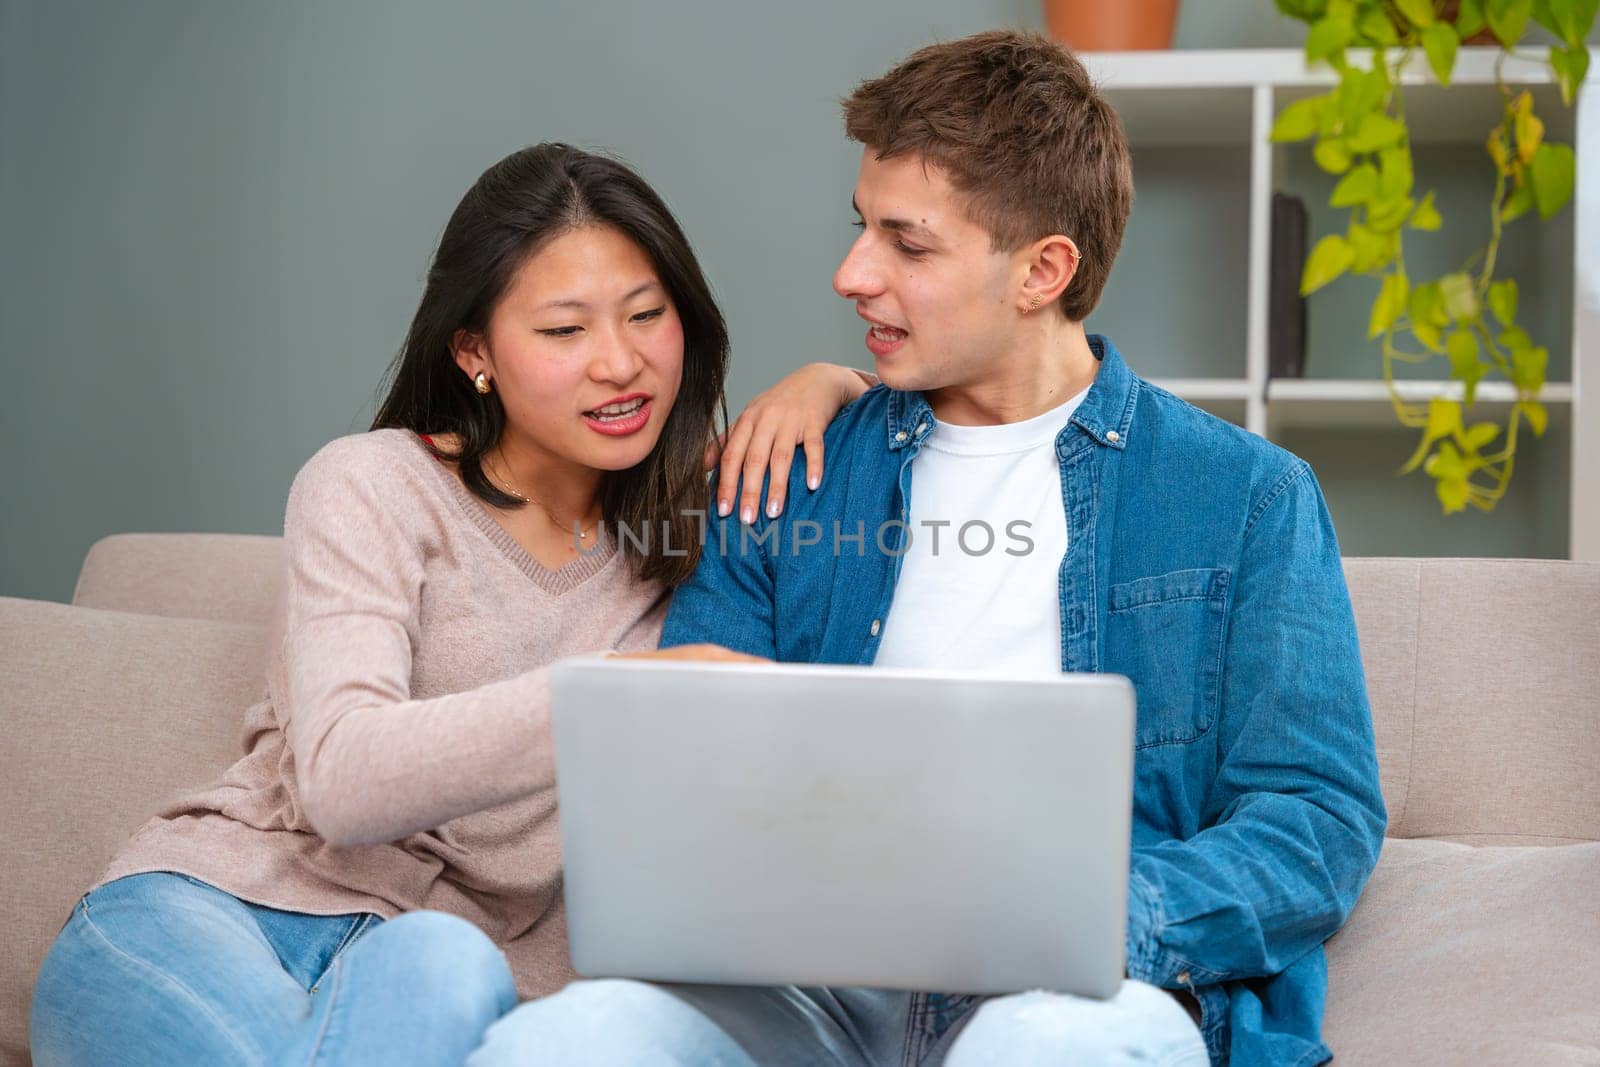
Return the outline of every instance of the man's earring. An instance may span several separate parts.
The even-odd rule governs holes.
[[[488,394],[491,390],[490,382],[485,372],[480,371],[474,379],[474,386],[478,394]]]

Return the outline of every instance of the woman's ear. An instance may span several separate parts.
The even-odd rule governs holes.
[[[488,353],[486,341],[483,335],[459,328],[452,336],[450,347],[455,362],[469,380],[474,379],[481,372],[493,377],[493,372]]]
[[[1035,243],[1029,251],[1028,270],[1019,297],[1019,303],[1025,311],[1055,304],[1077,273],[1081,255],[1075,243],[1069,238],[1062,235],[1050,235]]]

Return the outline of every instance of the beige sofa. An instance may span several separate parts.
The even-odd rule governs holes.
[[[1343,1064],[1597,1064],[1600,1057],[1600,563],[1353,559],[1346,566],[1361,632],[1390,826],[1382,860],[1351,922],[1331,943],[1326,1039]],[[8,859],[1,888],[9,950],[0,972],[0,1062],[26,1062],[26,1010],[33,974],[76,899],[131,830],[165,797],[212,777],[240,751],[240,711],[261,696],[265,628],[281,576],[281,545],[276,539],[196,535],[128,535],[97,543],[87,558],[72,606],[0,598],[0,685],[5,693],[0,776]]]

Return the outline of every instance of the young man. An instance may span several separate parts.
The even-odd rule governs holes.
[[[1314,1064],[1331,1055],[1319,1038],[1326,977],[1322,943],[1344,923],[1376,861],[1385,824],[1361,662],[1337,544],[1317,482],[1303,461],[1136,378],[1109,341],[1082,329],[1108,278],[1132,201],[1130,159],[1118,118],[1072,55],[1037,35],[998,31],[924,49],[846,100],[846,131],[864,147],[853,203],[863,231],[836,273],[835,288],[870,325],[866,340],[883,383],[843,412],[826,433],[827,479],[812,493],[794,470],[782,519],[753,514],[754,477],[739,512],[715,524],[696,576],[676,593],[662,645],[710,643],[777,660],[1032,672],[1103,671],[1130,676],[1138,698],[1126,981],[1109,1002],[1039,993],[993,998],[856,990],[726,989],[581,982],[543,1003],[547,1039],[625,1062],[1154,1063]]]

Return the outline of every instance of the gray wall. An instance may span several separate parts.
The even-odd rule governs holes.
[[[729,399],[737,406],[791,367],[818,358],[866,363],[857,321],[828,284],[850,236],[848,199],[857,153],[841,136],[837,98],[923,43],[1001,25],[1040,26],[1036,0],[861,0],[540,3],[534,0],[456,4],[343,0],[246,3],[0,0],[0,547],[0,594],[66,600],[84,551],[97,538],[121,530],[279,532],[285,491],[299,465],[327,439],[366,427],[380,377],[406,329],[432,245],[456,200],[483,168],[517,146],[549,138],[616,150],[638,166],[675,208],[696,245],[730,320],[736,352]],[[1304,32],[1262,0],[1189,0],[1177,34],[1179,47],[1296,45]]]

